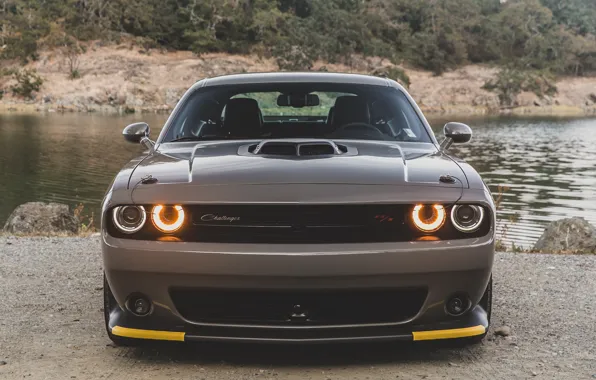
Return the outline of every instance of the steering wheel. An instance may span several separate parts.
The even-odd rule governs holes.
[[[385,140],[385,135],[378,128],[371,124],[362,122],[354,122],[342,126],[337,129],[331,133],[331,136],[337,138],[342,137],[342,132],[358,132],[362,135],[354,136],[361,138],[364,136],[369,137],[376,140]]]

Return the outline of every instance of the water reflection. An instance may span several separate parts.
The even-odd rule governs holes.
[[[5,220],[10,212],[19,204],[30,201],[50,201],[74,204],[83,203],[88,209],[97,212],[104,193],[116,172],[130,159],[140,151],[141,147],[126,143],[120,135],[124,126],[141,118],[139,117],[112,117],[96,115],[5,115],[0,117],[0,224]],[[165,116],[150,115],[149,120],[154,126],[152,134],[156,136],[165,120]]]
[[[544,224],[551,220],[572,216],[582,216],[596,225],[596,119],[558,120],[501,119],[467,120],[475,133],[471,144],[453,146],[452,151],[464,158],[480,172],[492,191],[496,191],[498,185],[508,185],[510,189],[503,197],[502,209],[499,214],[500,226],[513,215],[519,215],[519,221],[506,230],[505,240],[520,245],[531,245],[542,232]],[[124,126],[135,121],[148,121],[152,128],[152,136],[156,137],[167,115],[134,115],[125,117],[73,114],[61,115],[51,114],[26,116],[4,115],[0,117],[0,225],[18,204],[37,200],[63,202],[71,204],[84,203],[89,210],[98,212],[102,196],[117,171],[143,148],[125,142],[120,135]],[[438,135],[445,120],[430,120]]]
[[[559,120],[555,119],[530,120],[524,119],[468,120],[474,131],[473,142],[467,145],[454,146],[453,151],[459,156],[465,159],[478,170],[494,193],[499,185],[509,186],[509,191],[504,194],[502,206],[499,217],[501,224],[513,215],[519,216],[518,221],[507,228],[504,238],[508,243],[514,242],[518,245],[529,246],[540,236],[546,223],[564,217],[581,216],[596,225],[596,119]],[[440,130],[441,121],[433,121],[433,126]]]

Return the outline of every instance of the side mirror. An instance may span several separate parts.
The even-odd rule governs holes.
[[[472,137],[472,132],[471,128],[467,125],[462,123],[452,122],[448,122],[444,127],[444,131],[445,139],[441,143],[441,149],[445,151],[450,147],[452,143],[465,143],[470,141]]]
[[[154,144],[149,138],[150,129],[148,124],[144,122],[139,122],[128,125],[123,131],[123,135],[126,141],[133,143],[141,143],[150,149],[153,148]]]

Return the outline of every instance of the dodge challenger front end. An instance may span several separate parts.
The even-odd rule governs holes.
[[[200,81],[183,96],[155,142],[149,140],[149,127],[141,122],[125,128],[125,139],[143,143],[148,150],[127,164],[115,179],[104,199],[102,218],[105,318],[108,335],[117,344],[132,344],[141,339],[183,341],[204,340],[270,342],[334,342],[368,340],[430,340],[460,338],[476,341],[486,334],[491,313],[495,212],[491,196],[478,174],[468,164],[446,153],[450,143],[469,141],[472,132],[464,124],[450,123],[445,126],[446,140],[440,145],[416,104],[402,87],[390,80],[359,75],[286,73],[233,75]]]

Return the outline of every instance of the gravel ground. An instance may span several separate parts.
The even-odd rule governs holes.
[[[493,327],[510,326],[511,336],[495,336],[493,329],[482,344],[470,348],[456,349],[433,345],[381,344],[298,346],[270,346],[215,344],[188,345],[162,344],[139,348],[117,348],[110,344],[104,330],[102,311],[102,289],[100,247],[96,238],[28,238],[0,237],[0,378],[5,379],[136,379],[157,378],[204,379],[412,379],[596,379],[596,257],[501,253],[497,255],[495,270]]]

